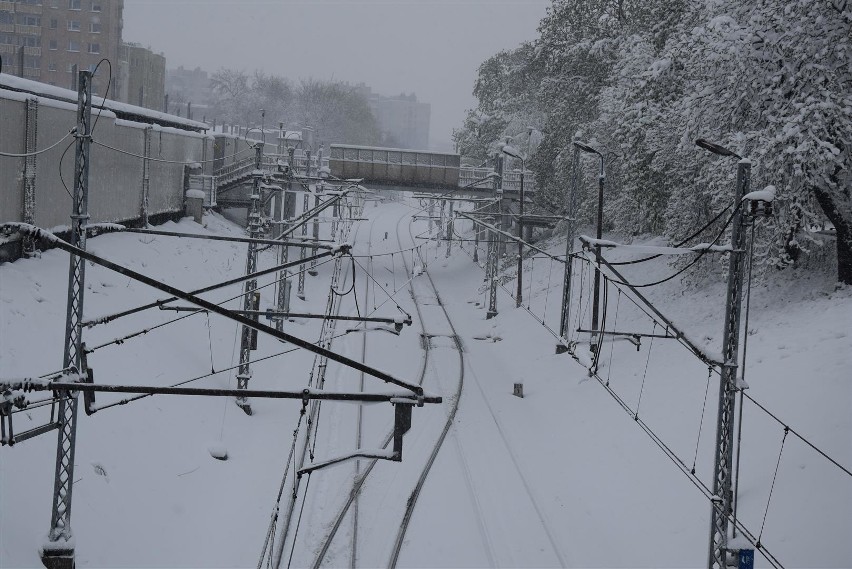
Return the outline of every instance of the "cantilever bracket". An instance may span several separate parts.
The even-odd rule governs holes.
[[[404,398],[396,398],[391,401],[395,408],[395,414],[393,436],[393,450],[381,449],[358,449],[351,453],[313,464],[297,471],[297,477],[301,478],[305,474],[309,474],[317,470],[357,458],[371,458],[401,462],[402,456],[403,435],[411,428],[412,407],[418,402]]]

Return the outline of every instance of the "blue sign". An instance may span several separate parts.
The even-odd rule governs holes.
[[[739,552],[739,560],[738,569],[754,569],[754,550],[750,549],[741,549]]]

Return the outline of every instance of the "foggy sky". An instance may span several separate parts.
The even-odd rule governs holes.
[[[386,95],[415,92],[420,101],[432,103],[431,142],[449,146],[452,129],[460,126],[466,109],[476,105],[472,93],[477,67],[492,54],[535,38],[538,22],[545,14],[550,0],[125,0],[124,41],[137,42],[167,56],[167,67],[200,67],[211,73],[224,66],[252,72],[257,68],[295,80],[308,77],[366,83],[376,92]]]

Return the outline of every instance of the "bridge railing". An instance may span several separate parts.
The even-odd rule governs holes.
[[[238,180],[248,177],[255,167],[255,156],[248,156],[240,160],[216,170],[214,174],[217,186],[224,187]],[[278,171],[279,162],[288,163],[290,157],[286,154],[268,153],[263,155],[261,169],[267,173],[274,173]],[[295,155],[294,160],[296,172],[305,172],[307,161],[306,156]],[[310,161],[312,173],[317,174],[317,156],[312,156]],[[329,159],[324,157],[321,162],[321,166],[329,166]]]
[[[478,180],[483,180],[495,171],[491,168],[465,167],[461,167],[459,171],[459,187],[469,186]],[[504,171],[502,189],[516,192],[520,190],[520,178],[521,174],[520,170]],[[524,188],[525,192],[534,192],[536,188],[533,172],[526,169],[524,180]],[[485,189],[489,189],[493,186],[488,183],[484,182],[475,186],[478,188]]]

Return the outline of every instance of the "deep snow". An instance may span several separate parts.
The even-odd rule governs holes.
[[[555,355],[556,340],[529,312],[556,328],[562,271],[544,258],[526,262],[524,311],[500,288],[497,318],[485,320],[483,273],[455,243],[452,257],[445,258],[446,242],[430,242],[424,257],[464,348],[464,387],[453,426],[423,489],[399,561],[401,566],[705,567],[710,505],[594,379],[567,354]],[[79,566],[190,567],[255,567],[300,409],[300,402],[255,399],[251,418],[226,399],[155,396],[79,418],[72,524]],[[752,293],[746,378],[752,396],[847,468],[852,467],[852,291],[835,289],[830,275],[777,273]],[[643,339],[640,348],[626,341],[605,342],[600,373],[614,389],[691,467],[706,389],[708,398],[696,461],[696,474],[709,484],[715,421],[716,375],[707,390],[707,368],[673,340]],[[788,567],[852,567],[852,480],[790,434],[785,445],[761,541]],[[412,277],[428,334],[435,335],[423,387],[445,396],[445,405],[415,409],[402,463],[379,462],[359,497],[358,565],[383,566],[414,480],[439,430],[458,379],[459,358],[435,296],[420,275]],[[35,259],[0,265],[0,378],[38,375],[61,368],[68,256],[54,249]],[[237,326],[218,317],[197,315],[90,355],[97,382],[167,385],[236,364]],[[37,550],[48,528],[56,438],[54,433],[0,451],[0,567],[39,567]],[[89,250],[189,291],[243,273],[246,245],[114,233],[89,240]],[[353,227],[354,253],[373,274],[407,312],[416,314],[407,286],[414,259],[381,254],[412,247],[406,217],[419,206],[413,203],[366,204],[367,221]],[[784,429],[746,402],[740,488],[740,517],[752,531],[760,531]],[[708,350],[719,350],[725,285],[716,283],[686,289],[676,280],[647,291],[659,308]],[[314,473],[293,556],[293,566],[309,566],[332,518],[352,486],[354,462]],[[344,334],[331,347],[351,357],[359,357],[366,338],[366,361],[409,381],[417,378],[422,360],[419,321],[395,336],[382,331]],[[86,317],[95,317],[163,297],[158,292],[91,265],[87,269]],[[320,461],[355,448],[356,404],[324,404],[315,460]],[[301,388],[306,384],[314,356],[295,351],[253,365],[252,388]],[[176,317],[175,313],[154,310],[84,332],[89,347]],[[389,405],[363,406],[362,448],[379,447],[394,418]],[[354,286],[360,297],[344,296],[341,314],[372,310],[387,298],[379,287],[368,287],[359,268]],[[649,319],[613,290],[609,306],[619,305],[615,329],[659,333]],[[323,311],[328,293],[329,262],[308,283],[306,301],[294,300],[294,311]],[[326,560],[329,567],[349,565],[351,518],[339,531]],[[205,216],[206,230],[187,219],[166,229],[241,234],[241,230],[218,216]],[[670,273],[662,259],[624,271],[627,277],[644,283]],[[358,385],[358,373],[330,364],[327,388],[348,390]],[[319,333],[319,320],[289,322],[287,331],[313,341]],[[15,414],[16,432],[44,421],[46,408]],[[262,337],[255,358],[291,349],[275,340]],[[198,386],[235,386],[234,371],[196,382]],[[238,285],[207,296],[216,301],[240,294]],[[389,301],[376,312],[392,318],[400,314]],[[606,253],[615,259],[638,255],[627,248]],[[558,239],[544,244],[554,255],[565,251]],[[271,287],[263,289],[262,309],[273,305]],[[515,382],[524,382],[524,399],[511,396]],[[227,450],[228,460],[214,460],[209,449]],[[366,378],[366,390],[386,389],[385,384]],[[269,266],[275,258],[266,250],[258,266]],[[426,231],[426,221],[417,221],[413,233]],[[464,234],[470,228],[457,219],[456,230]]]

